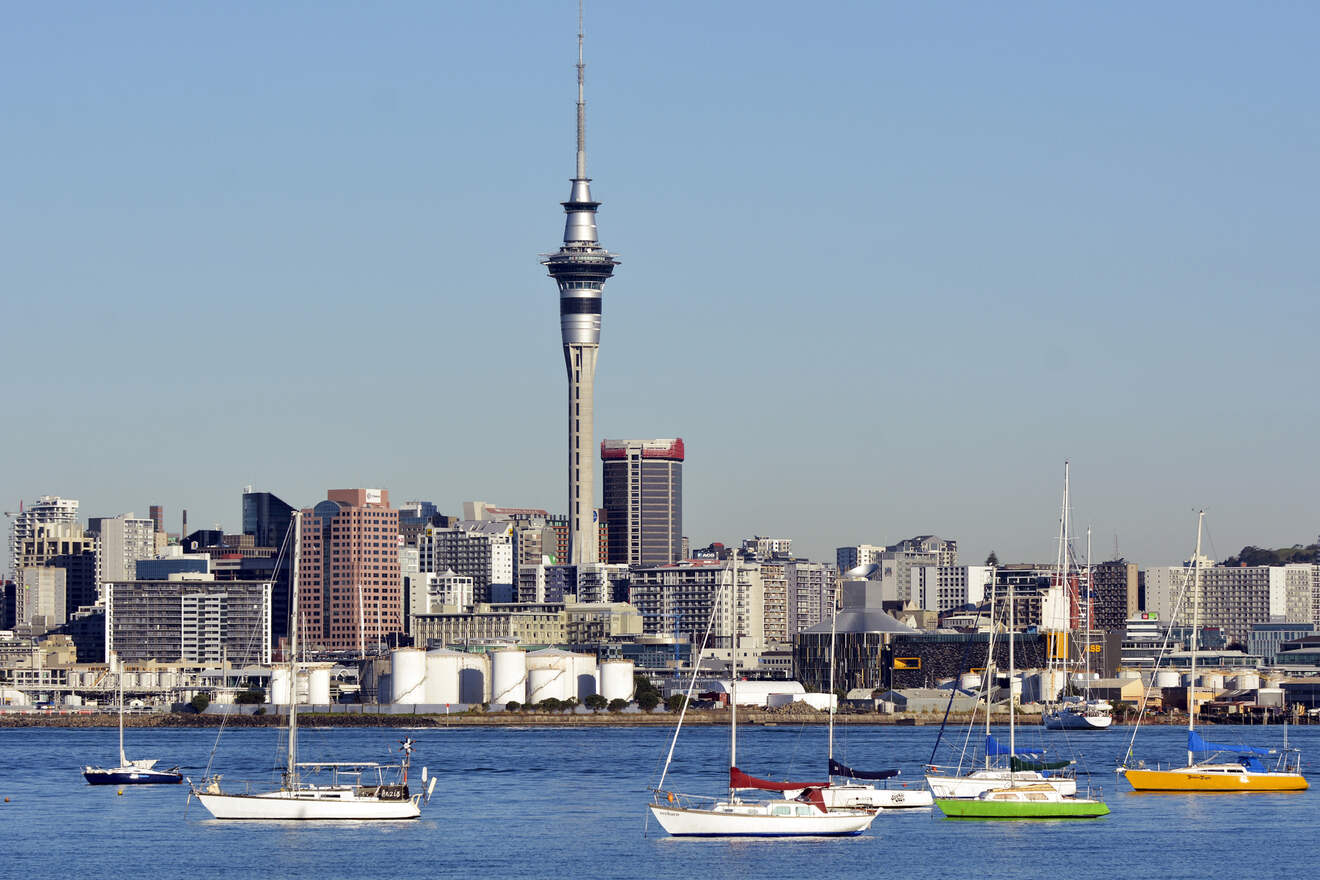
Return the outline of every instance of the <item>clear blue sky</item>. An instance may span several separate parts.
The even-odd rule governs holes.
[[[1095,526],[1097,553],[1164,565],[1189,555],[1197,507],[1205,505],[1217,557],[1245,545],[1310,543],[1320,529],[1317,378],[1317,9],[1313,4],[587,3],[588,150],[603,243],[624,260],[607,289],[596,397],[598,437],[685,437],[685,529],[696,545],[754,534],[793,536],[798,550],[829,560],[836,545],[935,533],[959,538],[969,560],[1051,559],[1064,458],[1073,459],[1076,524]],[[536,257],[558,246],[573,160],[575,3],[326,3],[51,3],[11,7],[0,36],[2,203],[5,435],[0,485],[5,508],[44,493],[80,498],[85,516],[165,505],[172,530],[186,506],[192,524],[236,528],[243,484],[310,505],[330,487],[377,486],[457,512],[462,500],[565,509],[565,386],[554,287]]]

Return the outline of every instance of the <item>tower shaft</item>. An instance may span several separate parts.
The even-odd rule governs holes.
[[[592,199],[586,168],[584,79],[581,13],[579,8],[576,121],[576,161],[569,199],[562,203],[566,216],[563,244],[556,253],[543,256],[542,262],[559,289],[561,334],[568,381],[568,511],[571,562],[577,564],[598,561],[594,471],[594,381],[600,336],[603,288],[619,261],[598,243],[595,216],[600,204]]]
[[[565,344],[564,352],[568,375],[569,409],[569,436],[568,459],[570,551],[571,561],[576,564],[598,562],[598,533],[596,519],[594,472],[594,382],[598,344]]]

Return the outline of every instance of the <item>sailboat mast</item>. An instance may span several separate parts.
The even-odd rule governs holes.
[[[991,590],[989,634],[986,664],[983,675],[983,691],[985,695],[985,734],[987,744],[991,733],[991,703],[994,679],[997,674],[997,665],[994,658],[995,610],[997,599],[997,584],[992,579]],[[988,747],[985,751],[984,761],[985,769],[991,769],[991,758]],[[969,737],[971,725],[969,723]]]
[[[1084,654],[1085,690],[1086,699],[1089,700],[1091,687],[1090,660],[1090,651],[1092,624],[1091,618],[1093,597],[1092,592],[1092,579],[1093,581],[1091,550],[1091,529],[1088,525],[1087,533],[1086,577],[1085,584],[1085,633],[1083,650]]]
[[[1201,545],[1204,510],[1198,512],[1198,522],[1197,537],[1192,565],[1193,612],[1192,622],[1190,669],[1188,689],[1188,726],[1189,736],[1188,767],[1194,763],[1194,754],[1191,750],[1190,734],[1194,729],[1196,707],[1195,700],[1196,676],[1196,664],[1198,644]]]
[[[1014,592],[1011,580],[1008,589],[1009,615],[1008,645],[1009,651],[1009,678],[1008,682],[1009,700],[1009,720],[1010,724],[1009,737],[1010,752],[1009,773],[1010,788],[1015,778],[1012,763],[1016,752],[1015,745],[1015,704],[1013,692],[1013,686],[1015,675],[1014,630],[1015,625]]]
[[[737,656],[739,636],[738,605],[736,594],[736,568],[737,558],[736,551],[733,551],[730,558],[729,572],[730,576],[730,591],[732,630],[730,702],[731,717],[730,754],[730,767],[736,767],[737,719]],[[730,786],[730,800],[736,799],[737,788]]]
[[[124,703],[123,680],[123,669],[122,662],[119,662],[117,676],[118,688],[119,692],[118,697],[119,744],[120,766],[125,768],[128,764],[124,748]]]
[[[1070,462],[1065,459],[1065,474],[1061,516],[1059,552],[1060,565],[1059,569],[1061,598],[1066,609],[1067,620],[1065,632],[1071,629],[1070,583],[1069,579],[1070,533]],[[1064,686],[1066,690],[1068,674],[1067,651],[1068,638],[1060,632],[1053,637],[1059,641],[1052,654],[1062,653],[1060,660],[1060,666],[1063,671]],[[1050,682],[1052,691],[1054,681]]]
[[[832,768],[833,762],[834,722],[836,697],[835,692],[835,645],[837,626],[837,605],[832,602],[832,617],[829,659],[829,713],[828,736],[828,756],[830,763],[828,767]]]
[[[293,540],[291,573],[288,665],[289,669],[289,715],[287,780],[289,788],[295,788],[297,781],[297,709],[298,705],[297,682],[297,659],[299,620],[299,568],[301,545],[302,511],[293,511]]]
[[[1068,573],[1070,463],[1065,459],[1064,484],[1057,537],[1056,562],[1050,589],[1046,597],[1048,601],[1042,605],[1042,628],[1046,641],[1046,683],[1042,697],[1049,707],[1057,709],[1060,693],[1066,685],[1067,667],[1067,650],[1061,650],[1068,644],[1071,620],[1071,609]],[[1056,602],[1065,604],[1068,623],[1061,624],[1058,619],[1060,608]],[[1055,690],[1055,673],[1057,669],[1063,673],[1065,681],[1058,691]]]

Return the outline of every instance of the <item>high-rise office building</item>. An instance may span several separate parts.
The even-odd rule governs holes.
[[[278,548],[282,546],[289,528],[295,508],[272,493],[266,492],[254,492],[249,488],[244,490],[242,498],[242,533],[253,536],[256,546]]]
[[[89,531],[98,536],[100,552],[100,576],[103,583],[133,580],[136,576],[136,561],[153,558],[156,554],[155,527],[152,519],[138,518],[130,512],[113,517],[89,517]]]
[[[41,496],[37,502],[26,506],[20,503],[18,512],[11,515],[10,536],[10,553],[8,573],[15,577],[20,566],[20,554],[25,542],[34,538],[38,526],[59,523],[77,524],[78,518],[78,501],[57,496]]]
[[[19,570],[16,595],[16,623],[20,626],[31,626],[42,632],[64,623],[67,619],[66,604],[66,573],[64,569],[48,566],[29,566]]]
[[[105,621],[106,657],[112,652],[125,662],[153,660],[205,664],[227,661],[238,666],[271,663],[271,623],[270,582],[253,581],[216,581],[209,575],[189,574],[173,580],[139,580],[107,583]]]
[[[34,566],[46,566],[63,569],[66,573],[64,605],[70,615],[82,606],[96,604],[100,557],[97,539],[87,534],[77,522],[55,521],[26,526],[27,535],[17,542],[15,562],[18,570]]]
[[[388,491],[377,489],[345,489],[328,491],[326,500],[303,512],[302,545],[298,587],[302,630],[312,648],[365,652],[404,630],[402,584],[398,546],[398,512],[389,506]]]
[[[738,644],[740,665],[758,655],[765,646],[763,613],[764,601],[760,564],[731,559],[727,561],[693,560],[633,569],[628,600],[642,616],[645,634],[686,635],[694,645],[700,645],[710,625],[710,655],[729,660],[735,628],[741,638]],[[736,589],[729,589],[729,569],[736,571]]]
[[[1122,559],[1097,563],[1091,567],[1092,629],[1110,631],[1125,629],[1126,621],[1138,613],[1138,565]]]
[[[589,563],[599,561],[594,494],[594,378],[600,338],[603,288],[619,261],[599,245],[595,216],[600,203],[592,199],[586,170],[583,35],[579,18],[577,78],[578,83],[576,171],[568,200],[562,203],[567,216],[562,246],[556,253],[544,256],[542,262],[557,283],[560,300],[561,335],[568,380],[568,509],[570,544],[570,563]]]
[[[468,521],[464,520],[449,528],[429,528],[418,537],[419,569],[421,573],[442,573],[449,569],[457,574],[473,578],[475,602],[510,601],[516,597],[517,530],[512,522],[504,521]]]
[[[839,581],[837,568],[832,564],[796,559],[786,565],[785,570],[788,586],[788,622],[790,638],[797,633],[830,618],[837,604]]]
[[[608,561],[613,564],[660,565],[682,559],[682,475],[685,447],[682,438],[650,440],[605,440],[601,446],[605,516],[610,534]]]

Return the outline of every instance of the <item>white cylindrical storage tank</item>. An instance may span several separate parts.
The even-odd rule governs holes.
[[[464,653],[460,659],[459,678],[459,703],[471,705],[491,702],[491,692],[490,659],[484,654]]]
[[[570,695],[568,675],[564,670],[555,666],[540,666],[528,670],[527,676],[528,688],[528,702],[534,704],[547,699],[567,700]]]
[[[149,688],[153,689],[159,686],[159,673],[155,671],[139,672],[139,686],[145,688]]]
[[[296,698],[299,705],[305,705],[309,703],[310,683],[310,670],[300,664],[300,668],[296,670]]]
[[[391,675],[390,702],[396,704],[414,704],[423,702],[425,697],[426,657],[425,652],[414,648],[402,648],[391,652]]]
[[[135,672],[120,672],[121,682],[121,686],[125,689],[132,689],[138,687],[138,674]]]
[[[380,704],[389,702],[390,693],[383,678],[386,673],[389,661],[383,658],[359,661],[359,692],[361,701]]]
[[[1047,693],[1050,683],[1050,677],[1044,672],[1023,676],[1020,696],[1023,701],[1030,702],[1045,702],[1052,698]]]
[[[1071,677],[1071,681],[1077,691],[1085,688],[1088,682],[1098,679],[1098,674],[1081,672],[1082,673],[1073,673]]]
[[[290,686],[289,671],[287,666],[277,666],[272,668],[270,680],[269,701],[275,705],[290,705]]]
[[[1155,673],[1154,686],[1161,688],[1171,688],[1183,686],[1183,677],[1181,673],[1171,670],[1160,670]]]
[[[460,673],[463,655],[458,652],[446,649],[436,649],[427,652],[426,659],[425,703],[435,705],[460,703]]]
[[[492,661],[492,675],[491,704],[501,706],[509,702],[527,703],[526,674],[526,654],[522,649],[506,648],[493,652]]]
[[[570,696],[576,697],[580,702],[597,693],[597,662],[594,656],[587,654],[573,654],[571,663],[572,678],[570,685],[572,689]]]
[[[308,669],[308,702],[313,705],[329,705],[331,701],[330,675],[330,667],[320,666]]]
[[[607,700],[622,699],[626,701],[631,701],[634,691],[633,675],[634,671],[634,663],[630,660],[611,659],[600,664],[600,684],[599,693]]]
[[[528,702],[532,704],[548,699],[566,700],[575,694],[575,688],[571,687],[571,680],[573,665],[573,655],[568,652],[555,649],[546,649],[528,654],[526,659],[528,682]]]
[[[1055,669],[1042,674],[1042,680],[1038,700],[1043,701],[1055,701],[1062,695],[1067,681],[1067,675],[1063,670]]]
[[[982,687],[983,681],[983,677],[978,673],[966,673],[959,677],[959,688],[968,691],[977,691]]]
[[[1208,673],[1200,676],[1201,680],[1200,686],[1208,689],[1223,690],[1225,685],[1225,676],[1218,673]]]
[[[161,688],[168,689],[172,689],[178,686],[178,674],[171,671],[159,672],[159,684]]]
[[[1261,680],[1259,675],[1254,673],[1241,673],[1233,677],[1233,688],[1240,690],[1255,690],[1261,688]]]

